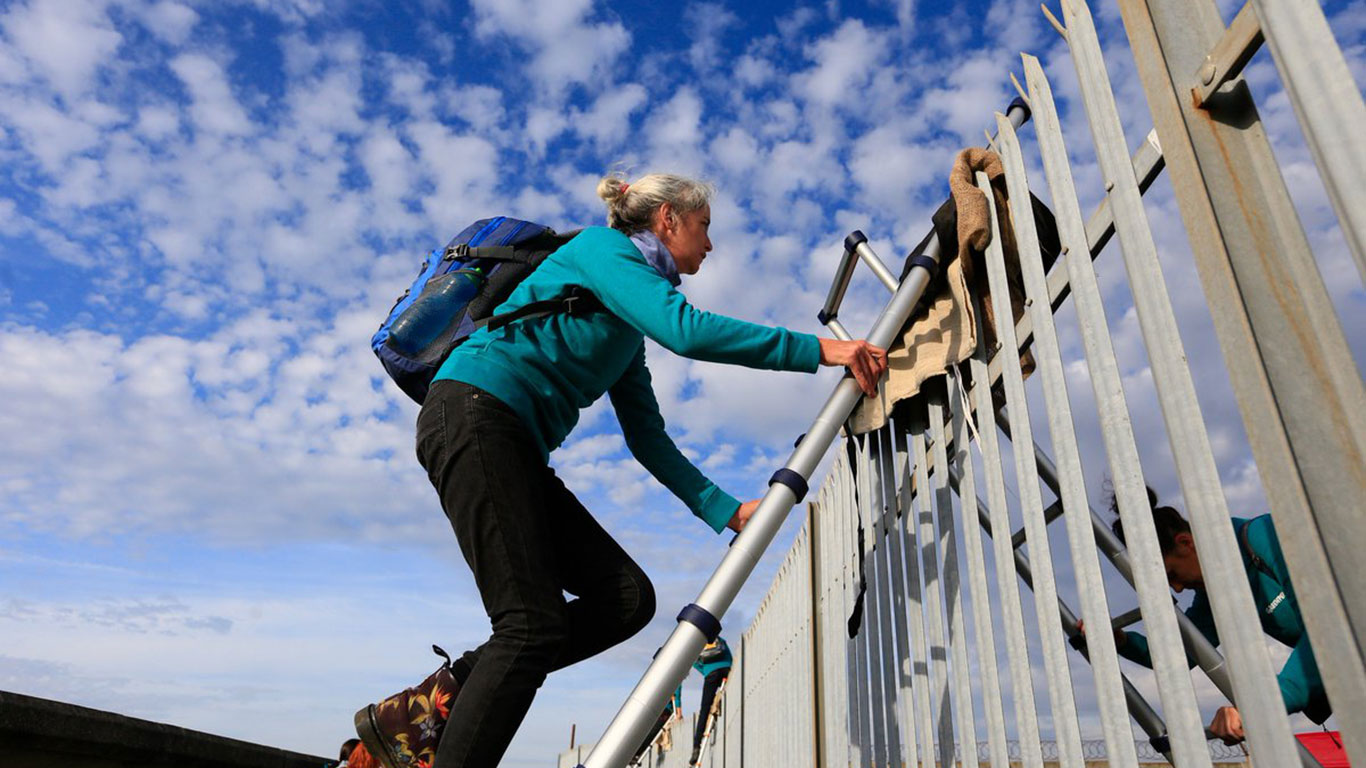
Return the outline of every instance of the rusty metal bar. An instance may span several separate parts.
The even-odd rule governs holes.
[[[1193,106],[1200,108],[1209,96],[1230,80],[1237,77],[1247,63],[1260,48],[1264,41],[1261,25],[1253,5],[1249,0],[1243,7],[1231,23],[1221,39],[1209,53],[1197,74],[1197,83],[1192,89]]]

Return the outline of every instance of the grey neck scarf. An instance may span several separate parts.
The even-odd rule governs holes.
[[[657,270],[672,286],[677,287],[681,284],[681,278],[678,272],[676,264],[671,253],[655,234],[649,230],[643,230],[630,236],[630,239],[643,254],[647,262]]]

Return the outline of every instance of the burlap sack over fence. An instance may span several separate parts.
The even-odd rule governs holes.
[[[931,237],[939,237],[941,270],[928,287],[905,330],[889,349],[889,377],[879,397],[863,399],[850,418],[849,428],[855,435],[882,427],[897,404],[916,396],[928,379],[945,374],[950,367],[971,357],[981,343],[989,350],[996,348],[995,320],[983,254],[991,239],[990,210],[986,197],[976,185],[975,173],[982,170],[990,180],[1001,234],[1013,317],[1017,323],[1024,313],[1024,291],[1005,184],[1004,169],[997,155],[987,149],[969,148],[959,152],[949,176],[950,198],[933,215],[934,231],[913,250],[900,277],[904,280],[910,269],[910,259],[926,250]],[[1030,195],[1046,270],[1052,265],[1060,247],[1052,212]],[[1027,350],[1020,358],[1026,377],[1034,370],[1033,356]],[[978,339],[974,306],[982,306],[983,338]]]

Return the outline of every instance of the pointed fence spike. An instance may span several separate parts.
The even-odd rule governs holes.
[[[1021,98],[1032,111],[1033,108],[1026,90],[1023,88],[1012,71],[1010,74],[1010,81]],[[1029,54],[1022,54],[1023,56],[1027,56]]]
[[[1060,36],[1067,40],[1068,35],[1065,26],[1055,17],[1046,4],[1041,4],[1041,9],[1047,19]],[[1065,13],[1066,0],[1061,0],[1063,4]]]

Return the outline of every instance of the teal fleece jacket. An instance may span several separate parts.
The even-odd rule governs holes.
[[[721,655],[710,661],[704,662],[700,656],[692,665],[693,669],[699,672],[704,678],[717,671],[731,669],[733,662],[733,657],[729,648],[724,639],[718,636],[716,641],[720,644]]]
[[[1320,724],[1331,714],[1323,684],[1303,623],[1294,590],[1270,515],[1263,515],[1253,519],[1233,518],[1233,525],[1239,536],[1239,547],[1262,627],[1265,633],[1293,649],[1277,679],[1287,712],[1302,712]],[[1193,603],[1185,612],[1195,626],[1217,647],[1219,640],[1208,595],[1204,590],[1197,590]],[[1153,666],[1146,636],[1136,632],[1126,632],[1126,643],[1118,650],[1122,656],[1148,667]],[[1248,546],[1265,564],[1272,573],[1267,574],[1255,566],[1241,539],[1246,525]],[[1194,667],[1194,658],[1187,660]]]
[[[742,321],[696,309],[645,258],[627,236],[616,230],[589,227],[546,259],[495,311],[503,314],[532,302],[562,297],[575,285],[589,289],[609,311],[571,315],[561,314],[519,320],[496,331],[480,329],[453,351],[434,377],[471,384],[499,398],[520,415],[545,458],[562,443],[578,421],[580,411],[608,393],[630,452],[650,473],[718,533],[723,530],[740,503],[703,475],[680,451],[666,432],[646,365],[644,339],[648,337],[670,351],[689,358],[763,369],[814,372],[819,364],[819,342],[815,336]]]

